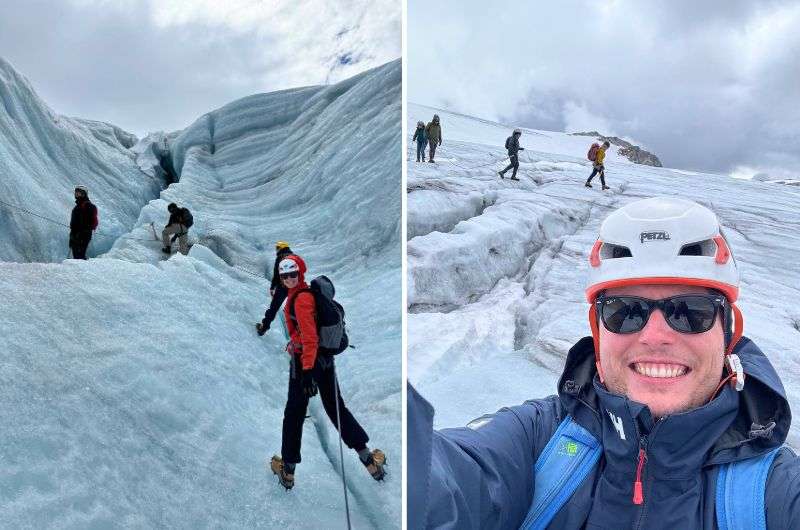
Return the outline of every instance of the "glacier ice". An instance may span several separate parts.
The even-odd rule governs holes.
[[[154,133],[128,148],[133,139],[109,126],[55,116],[5,63],[1,69],[4,92],[27,89],[28,99],[15,98],[17,118],[0,111],[0,126],[37,132],[18,135],[25,146],[0,136],[1,163],[27,178],[2,182],[35,205],[57,205],[68,213],[73,174],[83,169],[101,211],[101,224],[119,236],[108,248],[94,247],[98,259],[52,263],[13,263],[17,261],[57,262],[64,258],[57,244],[38,254],[23,251],[60,236],[41,223],[15,216],[13,230],[4,222],[0,242],[0,333],[5,341],[0,376],[0,444],[4,471],[0,476],[0,520],[14,527],[325,528],[345,523],[336,433],[317,400],[312,400],[303,438],[303,461],[298,467],[296,488],[285,493],[264,465],[279,450],[289,364],[277,323],[264,338],[253,331],[267,304],[274,241],[285,238],[307,261],[310,275],[329,274],[345,307],[353,349],[336,358],[343,398],[371,437],[370,446],[383,448],[389,459],[389,479],[376,484],[351,451],[344,452],[351,511],[355,527],[399,528],[401,508],[401,243],[400,239],[401,147],[401,67],[398,60],[338,84],[254,95],[212,111],[177,133]],[[161,232],[171,200],[191,209],[195,218],[189,254],[163,258],[149,223]],[[179,180],[168,186],[160,167],[167,156]],[[23,241],[9,235],[15,229],[34,235]],[[104,222],[117,217],[116,233]]]
[[[662,194],[691,198],[713,209],[721,220],[742,273],[740,305],[745,317],[745,331],[770,358],[782,376],[792,407],[800,407],[800,377],[796,368],[800,312],[796,301],[800,295],[800,189],[778,183],[741,180],[724,176],[633,164],[612,150],[607,157],[606,178],[612,189],[607,192],[582,187],[591,170],[585,155],[591,140],[552,131],[522,130],[519,181],[501,180],[496,173],[507,164],[504,141],[514,127],[420,105],[408,104],[408,130],[419,120],[429,121],[434,112],[440,115],[445,141],[437,152],[437,164],[414,163],[414,153],[408,149],[408,218],[408,372],[410,380],[436,408],[435,427],[458,426],[501,407],[553,394],[568,350],[581,336],[589,335],[586,304],[583,292],[588,254],[604,216],[629,201]],[[789,435],[790,444],[800,446],[796,425]]]
[[[6,61],[0,57],[0,187],[0,219],[0,260],[27,262],[58,262],[69,256],[68,239],[69,229],[56,223],[68,226],[74,202],[73,189],[79,184],[88,186],[90,198],[98,206],[100,225],[88,249],[90,256],[98,255],[110,249],[118,237],[129,231],[137,219],[141,206],[159,195],[164,183],[162,179],[141,171],[130,148],[136,141],[135,136],[107,123],[62,116],[52,111],[34,91],[29,82]],[[17,209],[22,207],[35,215]]]

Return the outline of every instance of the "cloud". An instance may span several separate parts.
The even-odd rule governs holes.
[[[335,2],[316,1],[199,0],[37,0],[0,3],[0,53],[25,75],[48,104],[63,114],[108,121],[140,135],[153,130],[173,130],[186,127],[203,113],[250,94],[308,85],[333,83],[401,56],[401,8],[395,0],[339,0]]]
[[[800,5],[795,2],[733,0],[722,7],[713,3],[620,0],[606,2],[496,3],[487,11],[485,2],[449,0],[434,4],[411,0],[408,9],[409,100],[525,126],[558,130],[593,129],[628,137],[650,147],[669,166],[729,173],[738,165],[795,175],[800,173],[800,106],[796,90],[800,76],[795,60],[800,54]]]

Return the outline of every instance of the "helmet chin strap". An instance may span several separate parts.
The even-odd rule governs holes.
[[[596,365],[600,382],[604,384],[604,376],[601,365],[599,347],[599,330],[595,305],[591,304],[589,308],[589,320],[593,338]]]
[[[732,337],[726,349],[725,358],[725,365],[729,373],[729,377],[732,385],[737,391],[741,391],[744,387],[745,377],[742,364],[737,354],[732,353],[736,345],[742,336],[743,332],[743,317],[740,310],[735,304],[731,304],[731,309],[733,313],[734,328]]]

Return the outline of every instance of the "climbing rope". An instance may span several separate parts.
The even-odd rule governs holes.
[[[65,228],[70,229],[69,225],[63,223],[41,215],[19,206],[8,203],[0,199],[0,204],[9,208],[21,211],[31,216],[36,217]],[[95,235],[103,237],[118,239],[124,239],[149,242],[161,242],[155,235],[155,229],[153,223],[149,223],[152,228],[153,226],[154,237],[153,239],[147,238],[141,238],[130,236],[114,236],[109,234],[105,234],[96,230]],[[254,272],[244,267],[230,264],[230,266],[254,277],[261,279],[265,279],[263,274]]]
[[[9,208],[21,211],[30,215],[47,221],[65,228],[70,229],[69,225],[63,223],[41,215],[19,206],[0,200],[0,205],[3,205]],[[153,241],[150,239],[138,238],[130,236],[117,236],[109,234],[105,234],[99,230],[95,230],[95,235],[99,237],[103,237],[117,239],[127,239],[143,241]]]
[[[343,457],[342,433],[340,418],[339,395],[339,390],[338,379],[335,370],[335,364],[332,368],[333,371],[336,409],[337,429],[339,436],[340,464],[345,504],[347,528],[350,530],[351,526],[350,514],[348,498],[348,493],[346,483],[346,478]]]
[[[492,157],[492,160],[486,163],[481,164],[474,166],[466,167],[452,160],[449,162],[464,170],[469,171],[485,167],[495,164],[502,159],[502,157],[498,157],[489,152],[489,156]],[[447,153],[448,149],[444,149],[445,153]],[[438,150],[443,150],[440,146]]]

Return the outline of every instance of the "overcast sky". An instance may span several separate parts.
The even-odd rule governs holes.
[[[616,1],[494,2],[467,0],[408,1],[408,100],[521,126],[569,132],[592,130],[633,139],[658,155],[666,166],[747,175],[761,170],[775,176],[800,177],[800,2],[727,0],[723,2],[620,0]]]
[[[62,114],[111,122],[140,136],[150,131],[183,129],[201,115],[238,98],[260,92],[339,81],[357,73],[395,59],[401,56],[401,3],[397,0],[5,0],[0,3],[0,55],[31,81],[36,91],[54,110]]]

